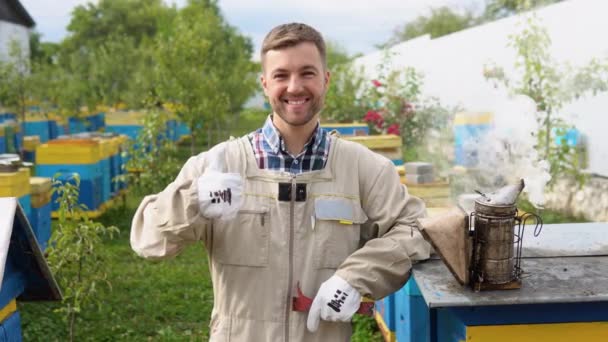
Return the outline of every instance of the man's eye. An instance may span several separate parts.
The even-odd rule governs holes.
[[[287,76],[284,74],[276,74],[272,77],[275,79],[283,79]]]
[[[305,72],[304,71],[303,76],[308,77],[314,77],[315,75],[315,73],[313,72]]]

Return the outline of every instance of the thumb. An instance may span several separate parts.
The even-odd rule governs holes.
[[[226,143],[221,143],[211,148],[208,152],[209,163],[208,170],[213,171],[219,172],[223,172],[224,166],[225,153]]]
[[[307,320],[307,327],[310,332],[316,332],[318,328],[320,320],[321,310],[322,306],[321,297],[317,294],[315,297],[313,302],[310,308]]]

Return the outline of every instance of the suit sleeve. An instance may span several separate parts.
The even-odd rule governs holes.
[[[140,256],[150,259],[162,259],[174,257],[178,254],[188,245],[198,241],[207,242],[210,226],[210,221],[199,215],[197,186],[196,181],[201,174],[205,166],[205,152],[195,157],[192,157],[187,161],[174,181],[158,194],[146,196],[139,205],[132,222],[130,240],[132,249]]]
[[[415,220],[426,215],[425,203],[419,198],[409,195],[406,187],[402,185],[394,166],[390,160],[383,158],[379,169],[371,181],[361,180],[363,187],[362,206],[369,219],[367,223],[362,226],[365,235],[373,237],[361,248],[348,257],[335,273],[344,279],[362,295],[376,299],[380,299],[401,288],[409,278],[412,264],[417,261],[427,259],[430,253],[430,246],[415,227]]]

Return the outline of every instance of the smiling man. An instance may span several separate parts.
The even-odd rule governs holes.
[[[210,341],[347,341],[351,337],[351,317],[360,309],[362,297],[379,299],[399,289],[408,279],[413,261],[428,258],[430,248],[415,228],[415,220],[425,214],[424,202],[407,194],[391,161],[357,144],[339,139],[320,128],[319,117],[330,81],[323,38],[315,29],[304,24],[292,23],[275,27],[263,41],[261,82],[273,110],[261,128],[244,137],[219,144],[209,151],[189,159],[175,180],[161,193],[144,197],[133,220],[131,242],[133,249],[143,257],[157,259],[175,256],[188,244],[201,241],[206,245],[215,298],[210,327]]]

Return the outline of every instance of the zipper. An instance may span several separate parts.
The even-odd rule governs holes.
[[[285,330],[285,341],[289,341],[290,321],[290,314],[292,307],[292,298],[293,269],[293,263],[294,255],[293,257],[294,234],[295,208],[296,188],[295,175],[292,175],[291,180],[290,212],[289,244],[288,249],[289,256],[288,275],[287,303],[286,307]]]

